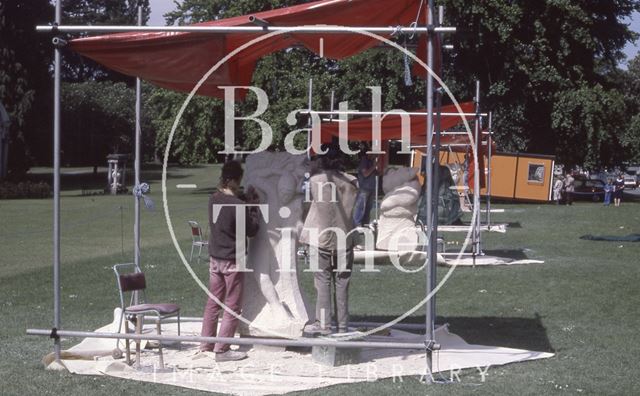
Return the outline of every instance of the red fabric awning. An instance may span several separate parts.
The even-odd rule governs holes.
[[[261,35],[256,33],[235,33],[221,34],[161,32],[130,32],[91,37],[72,40],[69,45],[73,50],[109,68],[124,74],[138,77],[164,88],[185,92],[190,92],[207,71],[225,56],[242,45]],[[417,19],[420,0],[323,0],[295,6],[250,14],[267,21],[274,26],[334,25],[359,27],[370,26],[408,26]],[[218,86],[249,85],[257,62],[263,56],[296,45],[301,45],[319,54],[319,38],[323,38],[323,48],[324,56],[335,59],[341,59],[361,52],[378,44],[378,40],[360,34],[311,34],[285,33],[261,42],[246,49],[227,62],[202,85],[197,94],[208,96],[223,97],[224,93]],[[254,26],[249,21],[249,15],[202,23],[197,26]]]
[[[372,118],[356,118],[348,121],[348,141],[365,141],[370,142],[372,139]],[[395,140],[401,139],[402,135],[402,118],[398,115],[388,115],[381,121],[381,135],[382,141]],[[426,144],[426,116],[415,116],[410,116],[410,127],[411,145]],[[339,137],[340,122],[325,122],[321,124],[322,132],[321,138],[323,143],[331,142],[333,137]],[[441,130],[449,129],[462,123],[462,116],[458,115],[452,116],[441,116],[441,122],[440,126]],[[466,135],[446,135],[441,137],[441,144],[468,143],[469,141]],[[463,113],[474,113],[475,107],[473,102],[459,103]],[[457,113],[458,111],[454,105],[448,105],[441,108],[441,113]],[[411,112],[426,112],[426,109],[419,109]],[[467,120],[473,116],[466,116]]]

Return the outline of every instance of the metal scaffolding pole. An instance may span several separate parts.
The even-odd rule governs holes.
[[[136,92],[135,115],[135,147],[134,170],[134,243],[134,261],[136,268],[140,268],[140,197],[136,192],[140,185],[141,139],[141,82],[140,78],[136,78]],[[142,26],[142,7],[138,5],[138,26]]]
[[[58,332],[61,337],[78,337],[87,338],[145,340],[166,342],[221,343],[236,345],[261,345],[287,347],[302,347],[329,346],[339,348],[367,348],[390,349],[399,349],[420,350],[424,348],[423,343],[409,342],[362,341],[345,341],[326,339],[282,339],[253,337],[249,338],[221,337],[185,336],[176,336],[152,334],[120,333],[74,331],[67,330]],[[27,329],[26,335],[49,336],[52,331],[45,329]]]
[[[311,114],[312,109],[313,87],[313,81],[310,77],[308,87],[308,102],[309,116],[308,120],[307,141],[307,158],[311,160],[311,150],[312,136],[313,120]]]
[[[53,197],[53,281],[54,303],[54,312],[53,329],[55,331],[61,327],[60,276],[60,132],[61,92],[60,88],[61,76],[61,50],[56,46],[54,52],[54,100],[53,141],[54,145],[53,150],[53,164],[54,168],[53,175],[54,188]],[[56,335],[51,334],[54,339],[54,354],[56,362],[60,362],[60,338]],[[55,24],[61,24],[61,0],[57,0],[55,7]]]
[[[431,295],[435,288],[436,262],[432,247],[436,245],[434,229],[433,204],[434,184],[434,163],[433,140],[433,124],[434,80],[432,75],[434,63],[434,35],[430,34],[426,42],[427,50],[427,65],[429,69],[427,74],[426,89],[426,118],[426,151],[427,157],[425,162],[426,172],[426,223],[429,251],[427,256],[426,271],[426,292],[427,296]],[[433,361],[432,353],[435,342],[434,338],[435,328],[435,306],[429,301],[426,302],[426,317],[425,322],[426,332],[425,336],[426,358],[426,362],[428,373],[425,379],[427,383],[432,383]],[[433,27],[434,23],[433,17],[434,7],[434,0],[429,0],[427,9],[425,9],[427,21],[427,27]]]
[[[486,222],[489,229],[491,228],[491,194],[492,190],[491,186],[492,160],[492,112],[489,112],[488,119],[488,124],[487,151],[488,155],[487,174],[487,192],[486,196],[487,204],[487,217]]]
[[[479,164],[480,162],[478,157],[479,153],[480,139],[481,120],[480,109],[480,81],[476,80],[476,93],[474,98],[476,105],[476,113],[474,137],[475,143],[473,146],[473,153],[475,166],[474,173],[474,211],[476,214],[475,221],[473,225],[474,229],[473,234],[473,266],[475,267],[476,256],[481,254],[480,228],[481,224],[480,197],[480,174]]]
[[[429,34],[431,30],[427,27],[363,27],[329,26],[318,25],[312,26],[194,26],[128,26],[124,25],[110,26],[96,26],[68,25],[62,26],[40,25],[36,27],[36,31],[43,32],[86,33],[158,32],[187,32],[217,34],[234,33],[260,33],[264,34],[281,31],[310,34],[327,33],[325,34],[358,33],[365,31],[376,34]],[[436,33],[456,33],[456,27],[438,27],[434,29]]]
[[[350,115],[357,116],[380,115],[398,115],[405,114],[411,116],[424,116],[430,114],[427,112],[416,112],[399,110],[395,109],[396,110],[384,111],[362,111],[354,110],[342,111],[338,110],[326,111],[313,111],[313,113],[320,115]],[[432,115],[451,116],[470,117],[476,117],[478,114],[474,112],[473,113],[455,112],[441,112],[437,113],[432,113]],[[307,114],[309,111],[302,110],[299,114]],[[481,116],[487,116],[488,114],[484,113],[480,113]],[[460,133],[466,133],[465,131]]]

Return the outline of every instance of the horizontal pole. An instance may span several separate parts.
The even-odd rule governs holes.
[[[448,143],[450,144],[444,143],[440,143],[441,148],[452,147],[462,147],[471,146],[471,143]],[[426,145],[412,145],[411,144],[410,149],[422,148],[426,148],[428,146]],[[486,145],[486,142],[482,142],[482,145]],[[435,144],[431,146],[435,148]]]
[[[425,345],[420,343],[380,342],[354,341],[343,341],[326,339],[297,339],[293,340],[281,339],[259,338],[212,337],[194,336],[172,336],[168,335],[124,333],[98,332],[75,331],[69,330],[58,330],[57,335],[61,337],[71,337],[113,339],[148,340],[152,341],[167,342],[216,343],[220,343],[236,345],[261,345],[283,347],[315,347],[326,346],[340,348],[367,348],[390,349],[425,349]],[[26,334],[38,336],[51,336],[51,329],[27,329]]]
[[[431,29],[424,27],[356,27],[319,25],[297,26],[183,26],[126,26],[122,25],[108,26],[66,25],[55,26],[47,25],[37,25],[36,31],[43,32],[86,33],[112,33],[135,32],[182,32],[218,34],[235,33],[265,33],[282,31],[312,34],[324,33],[331,34],[368,32],[378,34],[427,34]],[[437,33],[456,33],[456,27],[436,27],[432,29]]]
[[[397,323],[387,327],[395,329],[404,330],[408,330],[425,331],[425,327],[424,324],[401,323]],[[350,322],[350,327],[359,328],[357,327],[376,328],[383,326],[388,326],[384,323],[374,322]],[[202,322],[202,317],[180,317],[180,322]],[[153,316],[144,316],[145,323],[156,323],[157,317]],[[172,317],[161,320],[164,323],[174,323],[178,321],[177,317]]]
[[[381,111],[380,112],[372,111],[329,111],[301,110],[297,112],[301,114],[306,114],[313,113],[319,115],[363,115],[361,116],[370,115],[395,115],[406,114],[412,116],[426,116],[430,114],[426,112],[412,112],[393,110],[385,112]],[[474,117],[478,114],[474,113],[444,112],[439,113],[435,112],[431,115],[454,116],[461,116]],[[481,113],[480,116],[485,116],[485,113]]]

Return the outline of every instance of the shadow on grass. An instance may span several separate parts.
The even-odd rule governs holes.
[[[461,337],[469,344],[473,344],[514,348],[545,352],[555,352],[547,335],[546,329],[543,325],[540,316],[536,313],[533,318],[505,317],[437,317],[436,322],[438,326],[448,323],[451,332]],[[350,321],[368,321],[386,323],[396,318],[389,316],[352,316]],[[406,319],[401,323],[425,324],[425,316],[413,316]]]
[[[493,256],[504,258],[508,258],[516,260],[525,260],[530,258],[526,254],[522,249],[498,249],[492,250],[488,249],[483,250],[484,255]]]

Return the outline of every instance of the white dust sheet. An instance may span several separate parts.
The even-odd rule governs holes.
[[[480,256],[476,256],[475,263],[472,257],[466,256],[461,257],[458,261],[454,256],[447,256],[446,261],[446,266],[486,266],[509,265],[539,264],[545,263],[541,260],[525,259],[518,260],[510,258],[487,255]],[[439,261],[438,264],[442,264]]]
[[[156,369],[158,362],[157,349],[143,349],[141,360],[142,368],[135,369],[126,365],[124,359],[114,360],[110,355],[116,344],[116,340],[88,338],[63,353],[63,364],[71,373],[87,375],[104,375],[132,380],[165,384],[206,391],[239,395],[259,395],[278,394],[320,388],[339,384],[371,381],[386,378],[415,375],[425,375],[425,354],[423,350],[362,349],[360,363],[336,367],[322,366],[313,361],[311,354],[274,348],[264,349],[245,347],[250,358],[236,362],[216,362],[207,356],[194,359],[198,345],[191,342],[164,346],[165,370]],[[486,370],[486,366],[493,366],[552,357],[553,353],[537,352],[518,349],[468,344],[460,337],[450,332],[445,325],[436,330],[436,339],[443,349],[434,354],[434,373],[467,368]],[[423,342],[424,336],[392,329],[390,336],[373,336],[366,339],[376,341]],[[181,335],[199,335],[201,323],[197,322],[182,322]],[[163,334],[171,335],[177,333],[176,324],[164,324]],[[115,332],[117,323],[99,328],[96,332]],[[144,332],[156,332],[152,326],[145,326]],[[135,357],[135,345],[132,341],[132,358]],[[124,342],[120,341],[121,347],[124,353]]]

